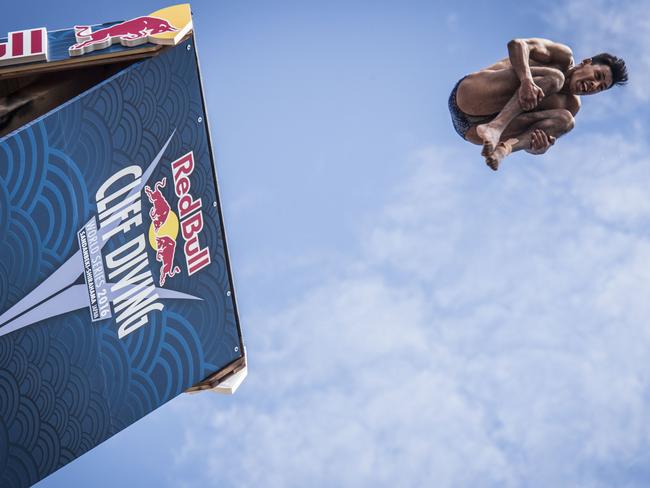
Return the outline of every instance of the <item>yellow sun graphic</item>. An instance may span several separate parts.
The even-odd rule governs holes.
[[[178,234],[179,230],[179,220],[177,216],[174,212],[170,210],[166,220],[156,234],[153,222],[151,223],[149,231],[149,242],[153,249],[157,251],[157,246],[155,236],[168,236],[175,240]]]

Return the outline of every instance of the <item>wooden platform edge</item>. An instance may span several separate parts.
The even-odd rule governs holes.
[[[242,357],[234,361],[224,368],[208,377],[195,385],[184,391],[187,393],[198,393],[202,391],[212,391],[218,393],[233,394],[247,376],[247,357],[245,347],[244,352]]]
[[[157,56],[167,46],[163,45],[152,45],[146,47],[85,57],[83,56],[70,58],[65,60],[52,62],[44,62],[21,65],[13,65],[0,69],[0,80],[15,78],[27,75],[33,75],[83,67],[131,61]]]

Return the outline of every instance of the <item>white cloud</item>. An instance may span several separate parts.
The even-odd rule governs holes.
[[[469,154],[428,148],[412,157],[412,174],[360,236],[366,254],[331,281],[304,290],[289,308],[274,317],[248,317],[251,375],[236,398],[226,402],[203,400],[188,414],[187,439],[178,456],[186,486],[585,486],[644,486],[643,467],[650,460],[649,403],[650,317],[650,242],[647,237],[650,209],[643,196],[650,182],[646,144],[626,144],[618,137],[587,136],[561,142],[545,157],[513,156],[496,175],[464,155]],[[585,148],[606,158],[584,159]],[[201,467],[195,476],[187,477],[188,465]]]
[[[179,448],[171,486],[301,487],[306,486],[531,486],[630,487],[647,485],[650,461],[650,374],[650,244],[649,153],[643,112],[637,112],[636,130],[629,134],[584,132],[590,122],[614,116],[621,120],[649,97],[641,80],[650,79],[648,0],[621,4],[572,0],[546,14],[561,40],[571,45],[578,56],[607,50],[625,57],[630,68],[631,86],[597,103],[586,102],[575,132],[561,139],[545,157],[514,155],[496,175],[485,168],[476,148],[426,148],[411,157],[411,174],[358,233],[362,255],[344,258],[339,268],[311,274],[327,281],[304,278],[325,260],[298,256],[257,273],[268,278],[274,268],[302,275],[292,280],[305,284],[290,305],[271,317],[249,312],[245,322],[251,374],[234,399],[203,396],[171,406],[187,419],[185,442]],[[257,270],[247,267],[246,279],[254,279]]]

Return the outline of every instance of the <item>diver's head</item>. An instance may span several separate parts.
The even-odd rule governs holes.
[[[624,60],[608,53],[602,53],[584,60],[572,70],[569,82],[569,88],[570,92],[576,95],[588,95],[600,92],[610,88],[615,85],[623,85],[627,83],[628,79],[627,68]]]

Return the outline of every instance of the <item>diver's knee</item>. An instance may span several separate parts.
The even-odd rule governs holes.
[[[554,92],[557,92],[561,90],[565,82],[565,77],[563,73],[559,70],[554,68],[549,68],[546,77],[550,85],[550,89]]]
[[[560,129],[563,133],[567,133],[573,129],[575,125],[575,119],[571,112],[565,109],[557,109],[556,119]]]
[[[534,79],[536,83],[542,87],[546,95],[559,92],[565,84],[565,76],[561,71],[555,68],[543,67],[539,67],[534,70]]]

